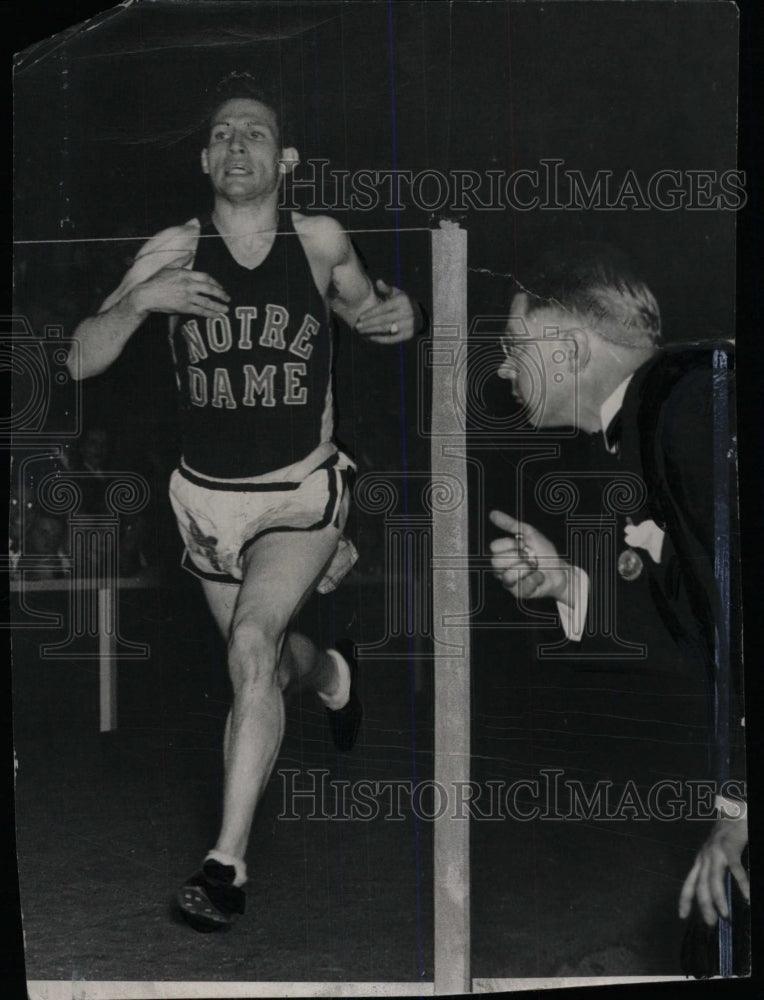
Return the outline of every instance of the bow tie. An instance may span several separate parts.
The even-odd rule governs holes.
[[[622,416],[620,410],[611,421],[603,433],[606,447],[608,451],[615,454],[620,450],[620,446],[622,427]]]

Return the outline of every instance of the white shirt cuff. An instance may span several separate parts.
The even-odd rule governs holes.
[[[582,638],[588,608],[589,586],[589,577],[580,567],[572,566],[571,592],[573,600],[572,606],[560,602],[556,602],[561,625],[567,639],[578,642]]]

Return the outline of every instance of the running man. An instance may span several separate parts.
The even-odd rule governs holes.
[[[344,229],[333,218],[279,210],[279,184],[298,162],[297,150],[285,145],[277,103],[268,97],[249,74],[232,74],[218,85],[200,166],[212,185],[215,206],[211,215],[164,231],[146,242],[120,285],[75,332],[81,361],[72,376],[85,379],[107,370],[149,313],[167,313],[182,415],[183,457],[170,482],[170,496],[186,548],[183,565],[199,578],[212,614],[227,641],[233,700],[224,735],[225,774],[222,823],[217,842],[176,897],[187,920],[199,931],[225,927],[244,909],[245,857],[254,812],[278,755],[284,728],[283,688],[295,677],[314,689],[326,707],[334,741],[342,751],[353,748],[362,714],[355,688],[352,651],[319,650],[305,637],[290,630],[294,619],[311,593],[333,589],[358,556],[342,534],[348,510],[348,475],[354,466],[333,441],[331,310],[362,335],[377,343],[392,344],[411,338],[423,323],[420,309],[406,294],[379,281],[375,291]]]

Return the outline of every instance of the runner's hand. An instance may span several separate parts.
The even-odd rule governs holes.
[[[190,314],[210,318],[227,314],[230,298],[220,284],[206,273],[189,270],[184,266],[194,257],[191,252],[186,258],[162,269],[150,278],[136,286],[131,293],[133,305],[137,313],[157,312],[171,314]]]
[[[404,292],[380,280],[376,282],[377,293],[382,297],[382,301],[363,312],[356,321],[355,329],[370,340],[377,343],[392,344],[411,339],[423,324],[423,316],[419,305]]]

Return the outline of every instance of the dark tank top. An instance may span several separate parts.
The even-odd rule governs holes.
[[[331,440],[332,423],[331,376],[332,352],[331,334],[325,303],[318,291],[289,212],[282,212],[272,248],[259,265],[252,270],[237,263],[211,220],[203,220],[193,269],[214,276],[231,298],[227,315],[211,318],[181,314],[170,336],[180,397],[183,458],[187,466],[203,475],[219,478],[244,478],[275,471],[307,457],[322,441]]]

